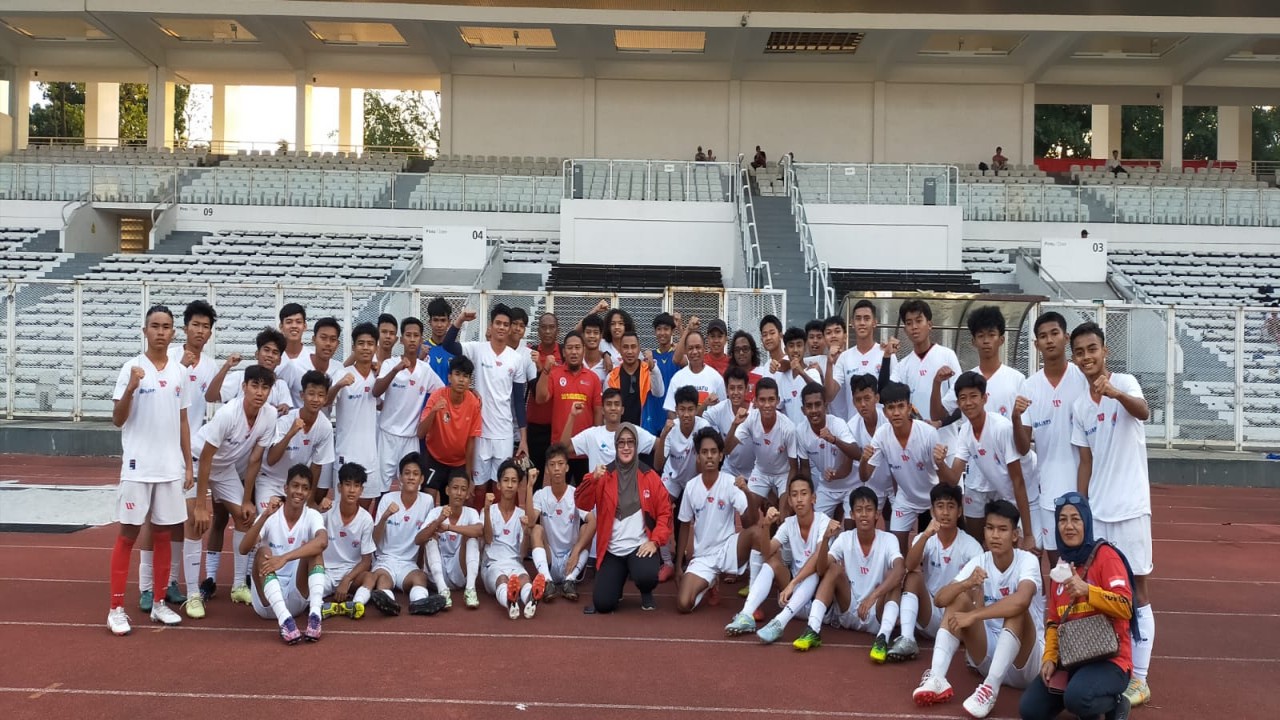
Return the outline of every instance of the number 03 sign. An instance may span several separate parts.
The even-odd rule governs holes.
[[[1042,238],[1041,266],[1059,282],[1105,282],[1107,273],[1107,240],[1091,237],[1087,238]]]

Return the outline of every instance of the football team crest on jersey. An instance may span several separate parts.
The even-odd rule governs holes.
[[[563,377],[559,377],[559,384],[562,388],[567,386],[567,378]]]

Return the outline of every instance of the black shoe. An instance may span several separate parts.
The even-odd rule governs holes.
[[[370,602],[373,606],[385,615],[390,616],[399,616],[401,609],[397,601],[380,590],[375,590],[371,593]]]
[[[579,598],[576,581],[568,580],[561,585],[561,592],[565,599],[575,603]]]
[[[410,614],[419,615],[433,615],[438,613],[444,609],[445,603],[443,596],[437,595],[431,595],[425,598],[410,602],[409,607]]]
[[[199,588],[202,598],[206,603],[215,596],[217,588],[215,580],[211,577],[207,577],[200,583]]]
[[[647,593],[641,593],[641,609],[647,611],[651,611],[656,609],[655,601],[652,592]]]
[[[548,582],[545,589],[541,602],[548,603],[553,601],[562,595],[561,585],[553,582]]]
[[[1130,716],[1131,706],[1130,702],[1122,693],[1118,698],[1116,707],[1110,712],[1106,714],[1106,720],[1127,720]]]

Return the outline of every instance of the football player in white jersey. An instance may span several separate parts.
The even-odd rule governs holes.
[[[778,507],[785,517],[791,512],[786,503],[788,480],[799,472],[799,452],[797,448],[795,425],[778,409],[779,397],[777,383],[769,376],[757,382],[754,402],[756,413],[752,414],[744,408],[739,410],[725,441],[725,451],[731,454],[739,444],[750,444],[754,450],[755,462],[748,482],[749,492],[757,496],[759,503]],[[748,522],[755,521],[753,515]]]
[[[419,540],[424,542],[426,565],[438,595],[443,597],[445,610],[452,607],[452,589],[464,590],[464,601],[468,609],[476,609],[480,605],[475,583],[479,574],[483,526],[479,511],[466,504],[471,496],[471,475],[463,468],[454,468],[444,488],[445,504],[432,510],[427,516],[428,524],[419,534]]]
[[[363,487],[368,478],[367,471],[357,463],[347,463],[337,474],[337,488],[338,502],[324,514],[329,541],[323,556],[326,571],[325,596],[330,599],[321,608],[324,620],[337,614],[356,619],[363,618],[371,590],[363,585],[372,568],[373,555],[376,549],[372,534],[374,523],[372,517],[360,504]]]
[[[379,376],[373,388],[374,397],[381,398],[382,404],[378,417],[377,451],[381,462],[381,479],[384,491],[389,489],[398,471],[397,466],[399,459],[419,448],[417,429],[421,409],[427,397],[436,390],[445,386],[427,361],[418,359],[423,332],[423,323],[416,317],[406,317],[401,320],[400,329],[403,352],[401,357],[386,360],[379,369]]]
[[[316,487],[312,503],[325,513],[332,504],[327,489],[319,488],[320,480],[334,461],[333,425],[322,411],[329,394],[330,377],[317,370],[306,370],[300,379],[302,405],[277,419],[272,444],[267,452],[259,474],[250,487],[246,478],[246,494],[251,490],[259,512],[264,511],[269,498],[282,496],[287,469],[297,464],[305,464],[312,468]],[[293,367],[303,367],[296,362]]]
[[[279,330],[286,339],[286,345],[282,348],[281,359],[282,365],[302,359],[304,345],[302,339],[307,327],[306,310],[301,304],[291,302],[284,305],[279,312]]]
[[[933,326],[931,308],[925,301],[917,299],[903,301],[899,308],[899,319],[912,345],[911,351],[897,365],[892,374],[894,380],[908,386],[914,410],[927,419],[931,412],[933,396],[950,392],[949,378],[961,372],[957,356],[953,350],[933,342],[932,335]],[[955,432],[944,427],[942,435],[946,443]],[[888,344],[888,353],[896,352],[897,341],[895,337]]]
[[[372,513],[380,497],[391,488],[383,487],[381,466],[377,444],[378,399],[373,396],[373,387],[378,378],[378,369],[374,362],[378,339],[378,329],[371,323],[360,323],[351,332],[353,345],[352,362],[331,386],[328,399],[335,409],[334,439],[337,470],[347,463],[358,463],[370,476],[362,490],[362,506]]]
[[[431,595],[428,589],[428,577],[418,566],[419,538],[427,524],[426,518],[434,506],[431,496],[420,490],[425,478],[425,463],[417,452],[413,452],[402,458],[399,464],[400,493],[387,493],[379,500],[373,536],[377,548],[372,571],[361,586],[371,589],[370,603],[384,615],[393,616],[401,612],[393,591],[397,588],[408,593],[411,614],[433,615],[444,608],[444,598]]]
[[[786,356],[782,361],[772,361],[768,364],[773,372],[772,377],[779,387],[779,411],[788,417],[797,428],[807,423],[801,392],[805,386],[811,383],[821,385],[822,379],[818,368],[805,366],[805,353],[806,337],[802,329],[791,327],[784,334],[783,339]]]
[[[485,547],[485,563],[482,575],[485,587],[507,611],[511,620],[519,619],[521,612],[520,604],[524,602],[524,617],[533,618],[544,593],[547,579],[540,573],[531,580],[523,565],[523,540],[525,528],[525,514],[519,503],[519,487],[526,477],[514,460],[508,458],[499,467],[497,473],[497,494],[486,493],[482,512]],[[533,468],[534,480],[537,472]]]
[[[855,472],[855,461],[861,454],[854,432],[844,420],[829,413],[822,385],[810,383],[802,389],[802,405],[806,415],[802,423],[797,426],[797,447],[804,458],[801,463],[801,470],[817,480],[817,509],[838,520],[847,518],[849,496],[859,479]]]
[[[595,513],[577,509],[575,502],[575,488],[568,484],[568,451],[563,444],[553,444],[545,452],[546,474],[542,488],[534,491],[532,482],[526,483],[525,513],[531,532],[532,559],[539,574],[547,578],[543,601],[549,602],[562,595],[571,602],[578,599],[577,585],[588,560],[588,555],[595,533]]]

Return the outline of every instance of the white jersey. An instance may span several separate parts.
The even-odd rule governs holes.
[[[710,395],[715,395],[718,400],[726,400],[726,393],[723,378],[712,366],[704,366],[701,372],[694,373],[688,365],[678,370],[667,385],[668,390],[664,403],[664,409],[668,412],[676,412],[675,391],[682,387],[691,386],[698,391],[699,403],[705,403]]]
[[[268,547],[272,555],[277,557],[295,551],[310,542],[321,533],[327,533],[324,519],[318,511],[310,507],[304,507],[298,520],[291,526],[285,516],[285,509],[281,508],[267,518],[262,527],[259,538],[259,546]],[[287,573],[289,566],[297,567],[295,563],[289,563],[277,573]]]
[[[966,478],[966,489],[984,492],[994,492],[1001,498],[1014,502],[1014,489],[1007,465],[1015,460],[1020,460],[1029,507],[1035,507],[1035,502],[1039,497],[1039,488],[1035,475],[1034,452],[1029,452],[1025,458],[1016,451],[1012,421],[1001,415],[988,411],[980,438],[976,436],[972,424],[967,422],[960,430],[955,454],[957,458],[978,469],[978,476]]]
[[[875,466],[870,478],[865,484],[876,492],[879,498],[891,498],[893,491],[893,480],[888,464]],[[864,419],[855,409],[854,414],[848,424],[860,449],[873,444],[874,433],[868,430]],[[877,416],[876,431],[889,424],[881,405],[876,405]],[[857,471],[860,458],[854,458],[855,477],[860,477]]]
[[[316,369],[313,353],[304,353],[298,359],[287,364],[282,364],[277,370],[278,377],[288,386],[290,393],[292,406],[296,408],[303,406],[301,378],[307,372]],[[336,360],[330,359],[327,367],[323,372],[329,379],[332,384],[343,374],[344,366]]]
[[[495,502],[489,509],[492,534],[492,540],[485,548],[485,566],[497,563],[522,565],[521,551],[523,536],[523,521],[525,514],[521,507],[516,506],[509,520],[504,520],[499,504]]]
[[[911,392],[911,402],[922,417],[928,419],[931,414],[931,405],[934,377],[942,367],[950,367],[957,376],[962,372],[956,354],[950,348],[934,343],[922,358],[913,350],[899,362],[893,373],[893,380],[907,385]],[[944,398],[951,390],[955,377],[942,382],[939,389]]]
[[[864,554],[856,529],[840,533],[833,541],[829,551],[829,558],[843,565],[851,587],[852,601],[856,605],[869,596],[885,579],[895,561],[902,559],[899,543],[896,536],[888,532],[876,530],[870,549]]]
[[[1009,418],[1012,414],[1015,400],[1026,378],[1021,372],[1003,363],[990,378],[986,378],[987,384],[987,398],[984,410]],[[949,413],[954,412],[958,407],[955,390],[953,386],[942,398],[943,407]],[[975,367],[970,371],[982,374],[980,367]],[[963,416],[958,422],[965,423]]]
[[[599,346],[602,356],[608,355],[612,361],[612,365],[616,367],[622,364],[623,360],[620,350],[607,340],[601,339]]]
[[[786,518],[779,527],[774,539],[788,549],[791,559],[790,569],[793,575],[799,572],[816,550],[831,521],[826,514],[815,510],[810,528],[807,537],[802,537],[797,516],[793,515]]]
[[[843,452],[836,444],[825,440],[815,433],[807,419],[797,427],[797,447],[809,463],[811,477],[819,487],[823,487],[832,492],[846,493],[852,490],[858,479],[856,458],[852,461],[851,472],[843,476],[828,479],[828,470],[834,471],[847,460]],[[856,442],[853,432],[845,421],[833,415],[826,415],[825,428],[838,440],[851,444]]]
[[[735,536],[735,515],[745,512],[747,505],[747,495],[735,485],[735,476],[721,471],[711,488],[707,487],[701,475],[695,476],[686,484],[678,512],[678,519],[684,523],[693,522],[694,540],[693,557],[709,556],[718,553],[725,543]]]
[[[269,464],[265,454],[257,481],[258,487],[272,490],[273,495],[283,494],[289,468],[296,464],[325,466],[333,463],[335,459],[333,430],[331,422],[323,413],[319,413],[309,431],[305,429],[296,433],[290,441],[279,463]],[[277,419],[270,445],[274,445],[284,440],[302,410],[296,409]]]
[[[1088,383],[1084,375],[1074,363],[1068,363],[1065,372],[1056,387],[1048,380],[1043,369],[1024,382],[1018,394],[1032,401],[1021,417],[1021,422],[1031,428],[1035,451],[1039,461],[1040,508],[1053,511],[1055,499],[1068,492],[1077,489],[1077,472],[1080,453],[1071,440],[1073,427],[1072,414],[1075,403],[1079,398],[1088,396],[1089,390]]]
[[[704,410],[702,418],[726,438],[736,416],[731,401],[726,398],[718,403]],[[750,474],[755,460],[753,447],[747,443],[739,443],[723,462],[723,469],[735,475],[746,476]],[[749,420],[751,415],[758,415],[758,410],[749,406]]]
[[[913,420],[910,434],[905,448],[898,440],[892,426],[887,422],[880,424],[872,441],[875,453],[868,463],[874,467],[887,466],[897,487],[897,502],[905,505],[905,509],[922,511],[930,507],[929,492],[938,481],[937,471],[933,456],[934,446],[939,443],[938,433],[932,425],[920,420]]]
[[[969,562],[984,552],[977,540],[962,530],[957,530],[956,537],[949,546],[944,547],[938,535],[934,535],[925,540],[923,534],[918,534],[913,543],[925,542],[920,569],[923,575],[926,588],[931,598],[942,588],[954,581],[959,571]]]
[[[462,342],[463,354],[474,363],[475,369],[473,383],[481,401],[482,438],[510,442],[516,430],[512,404],[513,385],[527,383],[526,364],[517,352],[509,347],[503,347],[501,354],[495,354],[489,342]]]
[[[382,408],[377,421],[379,431],[402,437],[415,437],[421,410],[427,396],[433,391],[445,386],[426,360],[417,360],[412,370],[400,369],[382,394]],[[402,362],[401,358],[392,358],[384,361],[379,371],[379,380],[386,377]]]
[[[376,549],[372,534],[374,523],[372,517],[365,509],[358,507],[352,520],[348,523],[343,522],[340,506],[336,504],[324,513],[324,524],[328,538],[328,544],[324,552],[323,561],[327,570],[340,576],[345,575],[366,555],[372,555]]]
[[[426,524],[426,517],[434,506],[434,502],[429,494],[418,491],[412,505],[406,505],[402,492],[384,494],[378,504],[375,517],[380,519],[392,503],[398,505],[400,510],[387,519],[382,543],[377,547],[377,554],[381,557],[387,557],[410,562],[416,562],[417,552],[416,536]]]
[[[586,455],[588,466],[592,471],[601,465],[606,465],[614,461],[616,454],[615,439],[616,431],[610,431],[603,425],[589,427],[572,437],[572,451],[579,456]],[[652,453],[657,438],[642,428],[636,427],[637,437],[637,452],[643,454]]]
[[[212,379],[217,373],[218,367],[212,357],[201,353],[195,366],[183,369],[186,376],[187,387],[183,392],[189,397],[190,403],[187,412],[192,451],[196,452],[198,433],[205,423],[208,407],[205,394]],[[177,346],[169,348],[168,355],[170,362],[180,363],[185,353],[184,347]]]
[[[220,398],[224,404],[243,396],[244,370],[231,370],[225,376],[220,391]],[[277,368],[275,381],[269,394],[266,404],[276,408],[281,406],[294,407],[292,396],[287,383],[280,375],[280,368]]]
[[[575,487],[567,486],[562,497],[557,499],[550,485],[545,485],[533,495],[533,505],[540,514],[539,521],[543,529],[548,551],[553,555],[562,555],[569,552],[577,541],[581,524],[587,520],[590,513],[577,508],[575,504]]]
[[[831,406],[832,412],[851,421],[856,413],[852,398],[852,378],[858,375],[870,375],[878,380],[884,358],[884,353],[880,343],[873,343],[869,350],[863,353],[854,345],[841,353],[832,371],[833,379],[837,384],[839,391]],[[897,357],[889,356],[891,378],[898,367]]]
[[[989,606],[1013,594],[1021,583],[1025,581],[1033,582],[1035,589],[1029,612],[1038,629],[1044,626],[1045,609],[1039,557],[1019,549],[1014,549],[1012,561],[1007,569],[1002,571],[997,568],[991,552],[984,552],[970,560],[957,574],[953,582],[961,581],[970,577],[976,568],[981,567],[987,576],[983,584],[984,604]],[[990,619],[985,621],[989,631],[998,632],[1002,625],[1003,619]]]
[[[243,473],[247,466],[249,458],[255,447],[268,448],[274,438],[278,415],[275,407],[265,403],[259,410],[252,426],[248,422],[243,398],[235,398],[222,406],[202,429],[200,438],[201,446],[199,450],[192,450],[197,457],[206,445],[215,448],[211,467],[214,474],[232,472]]]
[[[355,380],[352,384],[339,389],[334,402],[336,416],[335,433],[335,451],[339,467],[348,463],[355,463],[363,466],[370,476],[376,476],[380,471],[380,467],[377,447],[378,399],[372,394],[377,377],[376,368],[372,368],[367,376],[362,376],[355,366],[349,366],[339,375],[338,381],[349,375]]]
[[[803,403],[802,392],[805,386],[811,383],[821,386],[822,380],[813,369],[806,369],[799,376],[790,371],[776,373],[772,375],[779,388],[779,412],[785,414],[797,427],[808,422],[803,410]]]
[[[465,539],[460,533],[449,530],[442,530],[436,534],[435,538],[443,562],[449,564],[456,559]],[[455,527],[479,525],[482,521],[479,511],[469,506],[464,505],[458,516],[449,519],[448,526]],[[427,515],[425,524],[429,525],[437,519],[443,510],[443,506],[433,508]]]
[[[134,367],[141,367],[145,373],[134,391],[130,413],[121,429],[122,455],[121,480],[154,483],[184,480],[188,461],[181,451],[181,418],[190,408],[190,391],[184,367],[170,359],[161,370],[144,355],[140,355],[121,366],[112,396],[113,401],[123,399]]]
[[[683,435],[678,421],[668,434],[664,442],[664,463],[662,479],[671,497],[678,497],[687,481],[696,474],[696,454],[693,448],[693,438],[701,428],[708,427],[707,421],[700,417],[694,417],[693,431],[687,436]]]
[[[1144,422],[1134,417],[1114,398],[1102,397],[1096,404],[1087,391],[1076,402],[1073,408],[1073,446],[1091,448],[1093,465],[1088,494],[1094,517],[1104,522],[1114,523],[1151,514],[1150,491]],[[1110,382],[1119,392],[1138,398],[1143,398],[1141,387],[1131,374],[1111,373]]]
[[[739,443],[744,443],[752,446],[755,459],[752,474],[773,477],[788,475],[791,467],[790,460],[800,458],[796,438],[797,434],[795,425],[783,414],[777,414],[772,428],[768,430],[764,429],[760,413],[748,416],[747,420],[737,427],[735,435]]]

